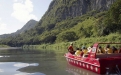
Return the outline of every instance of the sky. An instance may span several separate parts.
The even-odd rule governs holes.
[[[9,34],[15,32],[23,27],[29,20],[33,19],[37,21],[39,21],[43,15],[44,15],[48,8],[50,3],[51,3],[52,0],[0,0],[0,35],[5,34]]]

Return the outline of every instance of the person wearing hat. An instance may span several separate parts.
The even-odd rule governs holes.
[[[68,46],[68,50],[71,54],[75,54],[75,52],[73,48],[73,43],[71,41],[69,48]]]

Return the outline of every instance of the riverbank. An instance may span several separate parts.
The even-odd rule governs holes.
[[[22,49],[22,47],[0,47],[0,50],[7,50],[5,49],[10,50],[13,49],[11,50],[16,49]]]
[[[99,37],[84,38],[80,38],[79,40],[67,42],[66,41],[64,42],[57,43],[53,44],[49,44],[48,42],[48,44],[34,45],[24,45],[23,48],[26,49],[46,49],[49,50],[47,49],[52,50],[67,50],[67,48],[70,44],[70,42],[73,42],[74,43],[74,47],[76,50],[76,47],[80,48],[84,45],[86,47],[88,47],[92,45],[97,42],[97,43],[100,42],[121,42],[121,38],[120,34],[114,33],[115,34],[111,34],[107,36]]]

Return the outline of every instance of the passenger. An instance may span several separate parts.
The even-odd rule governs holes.
[[[84,54],[87,54],[87,50],[85,46],[83,47],[82,48],[83,53],[84,51]]]
[[[81,52],[80,56],[82,57],[84,53],[81,48]]]
[[[77,48],[77,51],[75,53],[76,56],[83,56],[83,52],[82,49]]]
[[[79,48],[77,48],[75,54],[77,56],[79,56],[81,52]]]
[[[102,55],[103,51],[103,50],[101,46],[100,45],[97,51],[97,53],[101,53]]]
[[[118,53],[121,53],[121,48],[120,48]]]
[[[108,44],[105,49],[105,53],[109,54],[114,52],[111,50],[113,49],[111,49],[109,44]]]
[[[70,43],[70,47],[69,45],[68,50],[71,54],[75,54],[75,52],[73,48],[73,43]]]
[[[121,46],[119,46],[118,54],[119,53],[121,53]]]
[[[113,53],[118,53],[118,52],[117,48],[114,47],[116,46],[112,46]]]
[[[90,53],[92,49],[93,46],[91,46],[86,49],[88,50],[87,53]]]

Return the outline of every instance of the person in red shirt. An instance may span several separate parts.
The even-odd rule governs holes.
[[[73,48],[73,43],[70,43],[70,47],[69,45],[68,50],[71,54],[75,54],[75,52]]]

